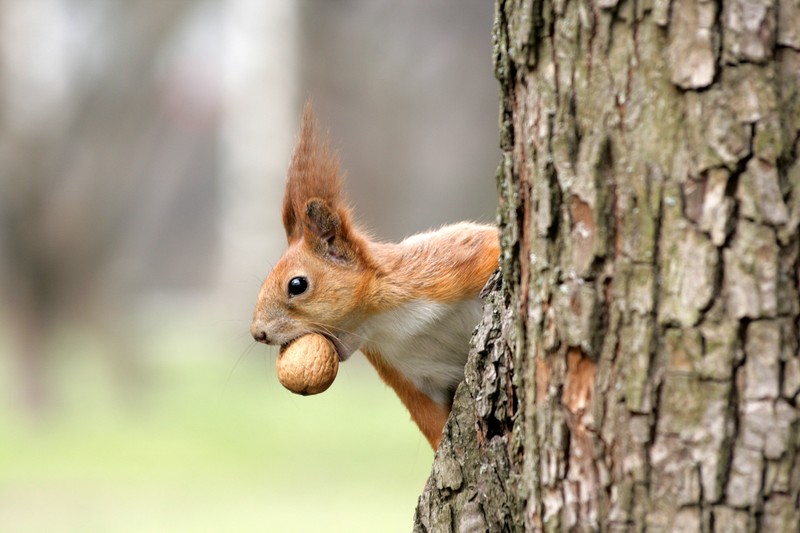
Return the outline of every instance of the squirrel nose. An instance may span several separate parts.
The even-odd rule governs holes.
[[[255,341],[260,342],[266,344],[270,344],[269,338],[266,331],[261,324],[252,323],[251,328],[251,334]]]

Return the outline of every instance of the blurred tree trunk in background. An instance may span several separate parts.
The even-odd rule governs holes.
[[[679,0],[570,2],[497,1],[494,59],[501,90],[500,140],[503,156],[499,171],[502,276],[495,279],[465,375],[415,519],[415,530],[422,531],[800,531],[800,382],[798,268],[800,202],[800,6],[796,0],[701,2]]]
[[[0,221],[0,293],[15,342],[11,354],[20,373],[16,381],[23,404],[35,411],[49,403],[45,374],[51,334],[58,326],[76,327],[81,316],[114,346],[108,353],[126,366],[129,344],[118,336],[125,333],[132,273],[148,262],[141,259],[142,244],[159,232],[158,224],[185,173],[175,172],[175,165],[192,158],[189,141],[175,148],[164,133],[164,116],[150,110],[159,108],[159,91],[152,70],[192,1],[96,3],[78,14],[71,11],[73,7],[57,1],[34,3],[16,0],[0,0],[0,15],[3,25],[3,61],[0,65]],[[173,146],[172,172],[157,172],[151,167],[155,149],[163,145]],[[75,26],[94,40],[86,51],[70,56],[67,50],[75,37]],[[146,220],[147,224],[132,224],[133,220]]]
[[[496,87],[488,45],[492,23],[492,4],[484,0],[440,0],[434,3],[424,0],[353,0],[346,2],[307,0],[297,3],[300,32],[298,36],[299,86],[301,93],[311,97],[320,120],[331,132],[334,146],[341,152],[342,166],[347,172],[348,197],[358,208],[358,217],[383,239],[398,240],[416,232],[455,220],[490,218],[494,208],[493,185],[484,178],[496,168]]]

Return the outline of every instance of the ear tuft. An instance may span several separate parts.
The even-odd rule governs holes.
[[[346,210],[346,203],[342,198],[342,185],[337,154],[331,149],[327,134],[320,134],[311,103],[306,104],[300,129],[289,168],[283,205],[283,221],[287,236],[290,243],[302,237],[304,226],[303,221],[307,217],[306,206],[313,199],[318,199],[328,206],[328,210],[333,213]]]

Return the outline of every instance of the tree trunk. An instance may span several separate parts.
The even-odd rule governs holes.
[[[566,2],[497,0],[493,56],[501,90],[500,142],[503,156],[498,172],[502,273],[489,289],[484,320],[477,330],[469,363],[415,518],[415,531],[800,531],[800,312],[798,264],[800,209],[800,7],[798,0],[747,0],[716,2],[681,0]]]

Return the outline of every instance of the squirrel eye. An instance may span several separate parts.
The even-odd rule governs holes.
[[[304,277],[294,277],[289,281],[288,286],[288,292],[290,297],[299,295],[303,293],[307,290],[308,286],[308,280]]]

